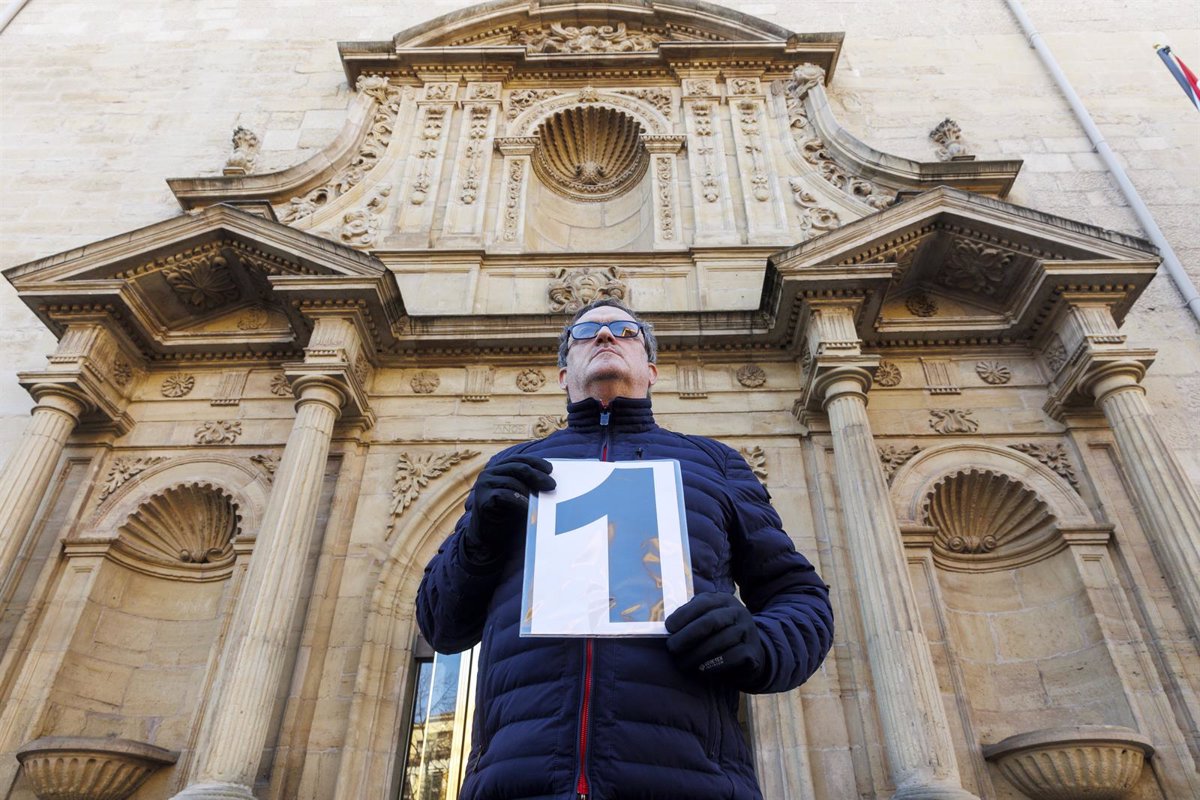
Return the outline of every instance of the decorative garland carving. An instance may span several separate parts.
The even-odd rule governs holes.
[[[472,205],[478,197],[480,184],[479,182],[481,163],[486,147],[485,141],[487,137],[491,114],[491,109],[486,106],[472,106],[469,110],[469,123],[468,142],[465,153],[464,166],[460,187],[459,201],[465,205]]]
[[[1065,446],[1060,443],[1020,443],[1011,445],[1011,448],[1028,455],[1045,465],[1065,479],[1075,488],[1079,489],[1079,483],[1076,473]]]
[[[660,42],[668,40],[663,35],[642,31],[629,32],[624,22],[615,27],[608,25],[565,26],[559,23],[551,23],[548,28],[519,31],[513,35],[512,43],[524,45],[530,53],[568,54],[654,51]]]
[[[516,242],[520,215],[520,199],[525,170],[523,160],[513,160],[509,166],[507,193],[505,200],[503,234],[503,240],[511,242]]]
[[[664,116],[670,117],[675,102],[669,90],[661,88],[639,88],[637,89],[624,89],[616,90],[616,93],[636,98],[648,103]]]
[[[532,430],[534,438],[544,438],[554,432],[566,428],[568,420],[566,416],[543,415],[539,417],[537,421],[534,425]]]
[[[223,175],[245,175],[250,173],[253,169],[260,146],[260,139],[253,131],[239,125],[233,133],[231,139],[233,151],[223,167]]]
[[[669,155],[661,155],[655,157],[656,176],[658,185],[658,199],[660,214],[660,231],[662,239],[670,242],[675,236],[674,213],[672,205],[672,163],[673,157]]]
[[[889,388],[894,387],[900,384],[902,380],[902,373],[898,365],[893,362],[886,360],[880,360],[878,368],[874,380],[876,384],[882,387]]]
[[[970,409],[950,409],[930,409],[930,417],[929,426],[936,432],[940,434],[974,433],[978,430],[979,424],[972,416],[974,412]]]
[[[799,218],[803,241],[840,227],[841,223],[839,216],[834,210],[819,205],[817,198],[806,189],[801,178],[797,177],[790,177],[789,184],[795,201],[801,208]]]
[[[516,386],[523,392],[530,393],[535,392],[545,385],[547,379],[545,373],[538,369],[534,368],[529,368],[519,373],[516,377]]]
[[[273,375],[270,383],[269,390],[273,395],[284,397],[290,397],[294,395],[290,384],[286,376],[283,372],[278,372]]]
[[[421,205],[427,200],[431,184],[431,174],[433,170],[433,163],[439,156],[448,108],[440,106],[425,107],[420,145],[414,157],[418,159],[419,168],[411,186],[410,201],[413,205]]]
[[[381,184],[374,191],[363,208],[353,210],[343,215],[343,222],[339,235],[343,242],[357,248],[364,248],[374,245],[381,227],[381,217],[388,204],[388,198],[392,188],[390,184]]]
[[[704,166],[704,173],[701,178],[702,195],[706,201],[713,203],[719,199],[719,192],[718,183],[715,172],[714,155],[714,138],[712,114],[714,106],[702,103],[692,106],[692,112],[696,134],[699,139],[696,150]]]
[[[1025,552],[1041,549],[1056,533],[1056,521],[1046,505],[1026,486],[1006,476],[982,470],[968,469],[945,476],[939,480],[923,502],[922,510],[925,523],[938,528],[934,540],[935,551],[962,556],[982,556],[1003,549]]]
[[[551,312],[562,313],[572,313],[594,300],[604,298],[625,302],[629,291],[622,271],[613,265],[602,269],[587,267],[573,269],[563,268],[557,271],[548,289]]]
[[[745,138],[744,150],[749,155],[751,162],[751,174],[750,179],[752,195],[758,202],[765,202],[770,199],[769,180],[765,171],[762,152],[761,131],[758,115],[758,104],[748,101],[738,103],[739,122],[742,133]]]
[[[905,448],[892,445],[883,445],[878,447],[879,456],[886,481],[890,484],[897,470],[919,453],[921,448],[917,446],[913,446]]]
[[[393,135],[395,122],[403,95],[400,87],[392,87],[386,77],[361,75],[356,85],[357,90],[371,97],[376,103],[370,128],[357,154],[344,171],[333,179],[303,196],[291,198],[278,217],[285,224],[295,223],[311,215],[358,184],[375,167],[386,151]]]
[[[929,133],[929,138],[939,145],[935,152],[939,160],[946,161],[957,159],[969,158],[969,152],[966,146],[962,143],[961,138],[962,131],[958,123],[952,119],[947,117]]]
[[[196,429],[194,435],[196,443],[202,445],[229,444],[235,443],[242,433],[242,425],[240,421],[215,420],[202,423]]]
[[[739,368],[736,372],[736,378],[741,385],[747,388],[757,388],[762,386],[766,383],[767,377],[765,372],[760,366],[753,364],[747,364]]]
[[[234,280],[226,258],[213,248],[209,252],[177,261],[163,268],[162,273],[167,283],[181,300],[190,305],[208,311],[239,298],[240,292]]]
[[[969,239],[956,238],[950,253],[939,276],[940,282],[947,287],[993,296],[1003,284],[1008,268],[1014,263],[1017,253]]]
[[[534,104],[548,98],[563,95],[562,91],[554,89],[525,89],[512,92],[508,100],[508,109],[506,116],[509,120],[513,120],[525,110]]]
[[[226,494],[209,486],[191,484],[168,489],[147,500],[126,521],[119,529],[120,541],[124,547],[148,561],[167,565],[194,564],[215,567],[232,561],[234,557],[232,541],[238,530],[239,521],[236,507]]]
[[[165,462],[166,458],[162,456],[152,457],[119,457],[114,459],[101,484],[101,489],[97,500],[101,503],[127,481],[149,468],[153,466]]]
[[[986,383],[992,385],[1003,385],[1010,382],[1012,375],[1010,368],[998,361],[981,361],[976,364],[975,370],[980,379]]]
[[[389,539],[395,528],[397,520],[417,498],[430,481],[444,474],[453,466],[463,461],[479,455],[479,451],[469,450],[455,451],[437,454],[412,455],[407,452],[401,453],[395,470],[389,520],[385,537]]]
[[[767,461],[764,449],[760,446],[739,448],[739,452],[750,467],[754,475],[764,484],[766,484],[768,477]]]
[[[162,396],[170,398],[178,398],[183,397],[190,393],[194,388],[195,384],[195,379],[192,375],[184,373],[175,373],[164,378],[160,389]]]
[[[415,374],[410,380],[410,385],[415,394],[430,394],[434,392],[440,384],[440,378],[437,373],[429,371],[422,371]]]
[[[936,301],[924,291],[917,291],[910,294],[906,299],[905,306],[908,311],[915,316],[925,318],[932,317],[937,313],[938,307]]]

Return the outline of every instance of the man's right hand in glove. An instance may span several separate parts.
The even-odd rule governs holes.
[[[468,560],[480,566],[504,559],[524,529],[530,494],[555,489],[556,483],[550,475],[552,464],[544,458],[528,455],[516,455],[507,460],[490,466],[481,472],[474,486],[473,512],[465,536],[465,549]]]

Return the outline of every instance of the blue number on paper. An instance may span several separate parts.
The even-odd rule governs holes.
[[[648,468],[614,469],[604,481],[587,492],[557,505],[555,535],[571,533],[601,518],[607,518],[610,606],[610,623],[662,620],[664,601],[658,543],[657,513],[654,486],[654,469]]]

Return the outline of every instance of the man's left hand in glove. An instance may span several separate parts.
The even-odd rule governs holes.
[[[766,663],[766,652],[751,612],[733,594],[710,592],[696,595],[667,618],[665,624],[669,634],[665,645],[681,671],[695,671],[721,678],[740,688],[748,688],[758,683]]]

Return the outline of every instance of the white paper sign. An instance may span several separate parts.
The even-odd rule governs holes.
[[[521,636],[666,636],[665,618],[693,596],[692,578],[680,468],[676,460],[614,462],[551,459],[556,489],[530,499],[522,612]]]

